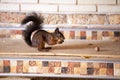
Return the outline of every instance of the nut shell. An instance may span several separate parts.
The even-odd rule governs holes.
[[[98,52],[100,51],[100,48],[99,47],[95,47],[95,51]]]

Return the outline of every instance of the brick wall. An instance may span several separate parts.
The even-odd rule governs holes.
[[[106,30],[107,27],[108,31],[110,29],[116,29],[115,32],[117,29],[117,33],[116,31],[115,34],[118,33],[119,40],[120,38],[120,0],[0,0],[0,26],[8,26],[12,24],[13,26],[17,26],[14,24],[20,24],[21,20],[28,14],[25,13],[28,13],[32,11],[36,11],[38,13],[42,13],[43,17],[45,18],[44,22],[46,27],[48,27],[50,30],[52,25],[52,27],[62,27],[63,30],[69,29],[67,33],[67,31],[64,32],[66,38],[73,38],[77,37],[77,39],[80,38],[80,34],[83,32],[80,32],[79,28],[84,28],[89,30],[89,28],[101,28]],[[98,38],[101,36],[97,35],[99,36],[95,38],[90,37],[90,40],[93,39],[101,40],[102,38]],[[92,32],[89,33],[84,30],[82,31],[85,32],[85,35],[89,35],[91,33],[92,35]],[[111,33],[110,31],[112,38],[114,35],[114,31]],[[75,35],[71,37],[71,34],[73,34]],[[97,31],[95,30],[92,31],[96,31],[95,33],[95,35]],[[71,28],[73,29],[75,30],[71,30]],[[100,35],[102,35],[101,32]]]
[[[0,0],[0,11],[13,11],[11,12],[15,11],[20,12],[32,11],[47,12],[103,12],[101,13],[106,12],[104,13],[108,12],[106,13],[113,12],[111,13],[115,12],[119,13],[120,11],[120,0]]]

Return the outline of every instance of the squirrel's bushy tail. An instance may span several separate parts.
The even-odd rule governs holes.
[[[37,15],[36,13],[33,13],[27,16],[22,20],[21,25],[24,25],[31,21],[32,21],[32,23],[27,25],[26,24],[25,30],[22,31],[22,34],[26,43],[30,46],[32,46],[31,37],[32,32],[34,31],[42,28],[42,24],[44,19],[43,18],[41,15]]]

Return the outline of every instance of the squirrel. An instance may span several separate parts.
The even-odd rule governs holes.
[[[38,13],[33,12],[33,13],[27,16],[21,21],[21,25],[24,25],[25,26],[25,30],[22,30],[22,33],[24,40],[27,44],[28,45],[32,47],[37,47],[38,49],[38,51],[47,51],[53,47],[45,47],[46,42],[48,45],[62,44],[63,43],[65,38],[63,34],[59,31],[59,28],[56,28],[54,32],[51,33],[46,31],[41,28],[43,28],[42,24],[44,23],[44,18],[40,15],[36,14]]]

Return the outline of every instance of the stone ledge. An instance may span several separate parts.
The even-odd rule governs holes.
[[[70,77],[75,78],[98,78],[103,79],[101,78],[108,79],[120,79],[120,75],[119,73],[120,69],[120,65],[119,61],[117,62],[113,62],[107,61],[109,62],[103,61],[95,61],[85,60],[86,61],[77,60],[72,61],[67,60],[69,61],[65,60],[67,61],[61,60],[52,60],[52,61],[47,59],[42,60],[38,59],[34,60],[36,59],[27,59],[29,58],[23,59],[5,59],[4,57],[4,60],[0,60],[1,65],[0,68],[2,72],[1,72],[0,76],[21,76],[34,77],[38,76],[39,77],[65,77],[72,78]]]

